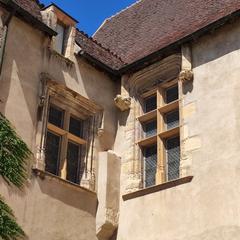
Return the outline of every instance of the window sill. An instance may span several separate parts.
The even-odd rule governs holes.
[[[68,58],[58,52],[50,47],[48,48],[50,53],[51,54],[59,58],[65,62],[68,66],[73,66],[74,64],[74,62]]]
[[[168,189],[184,184],[191,182],[193,178],[193,176],[188,176],[186,177],[180,178],[176,180],[171,181],[161,184],[150,187],[143,189],[130,193],[126,194],[122,196],[123,200],[125,201],[139,197],[147,195],[153,193],[161,191]]]
[[[73,183],[61,178],[61,177],[55,175],[39,169],[35,168],[31,170],[33,171],[33,173],[42,180],[48,179],[52,179],[59,182],[61,184],[65,185],[65,186],[73,188],[77,190],[84,191],[91,193],[95,195],[96,195],[96,192],[92,191],[77,184]]]

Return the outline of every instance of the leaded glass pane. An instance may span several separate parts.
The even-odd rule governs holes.
[[[166,114],[165,117],[165,119],[167,130],[174,128],[178,126],[179,126],[179,110],[177,110]]]
[[[58,175],[58,168],[60,153],[60,151],[61,137],[48,131],[47,134],[46,144],[45,163],[46,164],[45,169],[46,171],[55,175]]]
[[[78,171],[79,173],[79,168],[80,152],[81,146],[78,145],[71,142],[68,142],[67,159],[67,175],[66,179],[69,181],[76,183],[79,183],[79,176]]]
[[[143,129],[145,134],[145,137],[149,137],[157,134],[157,122],[155,119],[154,121],[148,122],[143,125]]]
[[[169,103],[177,100],[178,98],[178,87],[176,84],[176,86],[169,88],[166,90],[166,103]]]
[[[60,128],[64,127],[63,126],[64,111],[58,108],[51,106],[50,105],[49,112],[48,122]]]
[[[73,117],[70,117],[69,132],[77,136],[82,138],[83,136],[82,131],[83,133],[83,121],[81,120],[79,120]]]
[[[180,142],[179,137],[173,137],[175,138],[168,139],[166,142],[167,160],[167,165],[168,163],[167,169],[168,169],[167,173],[168,181],[170,181],[179,178],[180,157]]]
[[[156,95],[149,97],[144,100],[144,112],[146,113],[156,109],[157,107],[157,100]]]
[[[153,146],[146,147],[144,150],[145,171],[145,187],[149,187],[155,185],[156,179],[157,161],[157,145],[153,145]]]

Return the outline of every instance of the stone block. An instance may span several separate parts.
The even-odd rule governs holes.
[[[185,119],[191,117],[195,112],[196,114],[196,103],[194,102],[192,103],[191,103],[185,106],[183,106],[182,111],[182,115],[183,119]]]

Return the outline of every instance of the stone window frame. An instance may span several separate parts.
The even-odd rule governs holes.
[[[137,118],[137,127],[141,130],[136,143],[141,161],[142,180],[142,188],[145,188],[144,180],[144,159],[142,151],[143,147],[150,146],[153,144],[157,144],[157,166],[155,180],[155,185],[162,184],[168,182],[167,177],[166,149],[164,144],[165,140],[179,135],[180,141],[180,158],[179,160],[181,165],[181,135],[180,131],[181,125],[180,115],[181,115],[180,109],[181,95],[179,90],[181,89],[181,84],[177,77],[176,79],[158,84],[145,92],[138,96],[138,113],[140,114]],[[165,130],[164,114],[174,111],[175,110],[179,110],[179,125],[169,130]],[[144,134],[142,130],[142,125],[148,121],[157,119],[157,134],[146,138],[144,138]],[[143,103],[144,99],[156,95],[157,99],[157,107],[155,110],[145,113],[143,109]],[[178,99],[174,101],[167,104],[165,102],[165,94],[166,90],[174,86],[178,86]],[[181,167],[179,167],[179,178],[181,178]]]
[[[70,139],[81,144],[85,144],[87,153],[85,155],[83,159],[84,168],[82,173],[83,177],[80,182],[80,186],[95,191],[95,184],[96,154],[95,140],[97,133],[97,129],[101,126],[104,109],[99,105],[68,88],[64,85],[59,83],[46,73],[41,73],[41,87],[38,111],[38,120],[36,138],[36,160],[33,169],[45,172],[45,153],[46,135],[48,127],[56,132],[61,131],[60,134],[66,134],[65,130],[58,129],[52,125],[48,125],[48,114],[50,103],[62,109],[66,109],[74,116],[86,121],[85,127],[84,131],[88,131],[86,140],[70,135]],[[65,180],[66,180],[64,176],[55,176]]]

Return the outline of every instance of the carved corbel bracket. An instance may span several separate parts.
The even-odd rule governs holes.
[[[129,97],[124,97],[120,95],[117,95],[115,99],[114,100],[116,106],[122,111],[126,111],[130,109],[131,103],[131,98]]]
[[[188,70],[184,69],[186,70],[182,70],[179,75],[179,80],[183,82],[183,83],[187,83],[188,82],[193,81],[194,75],[192,70]]]
[[[104,129],[102,128],[98,128],[97,135],[98,137],[102,137],[104,134]]]

